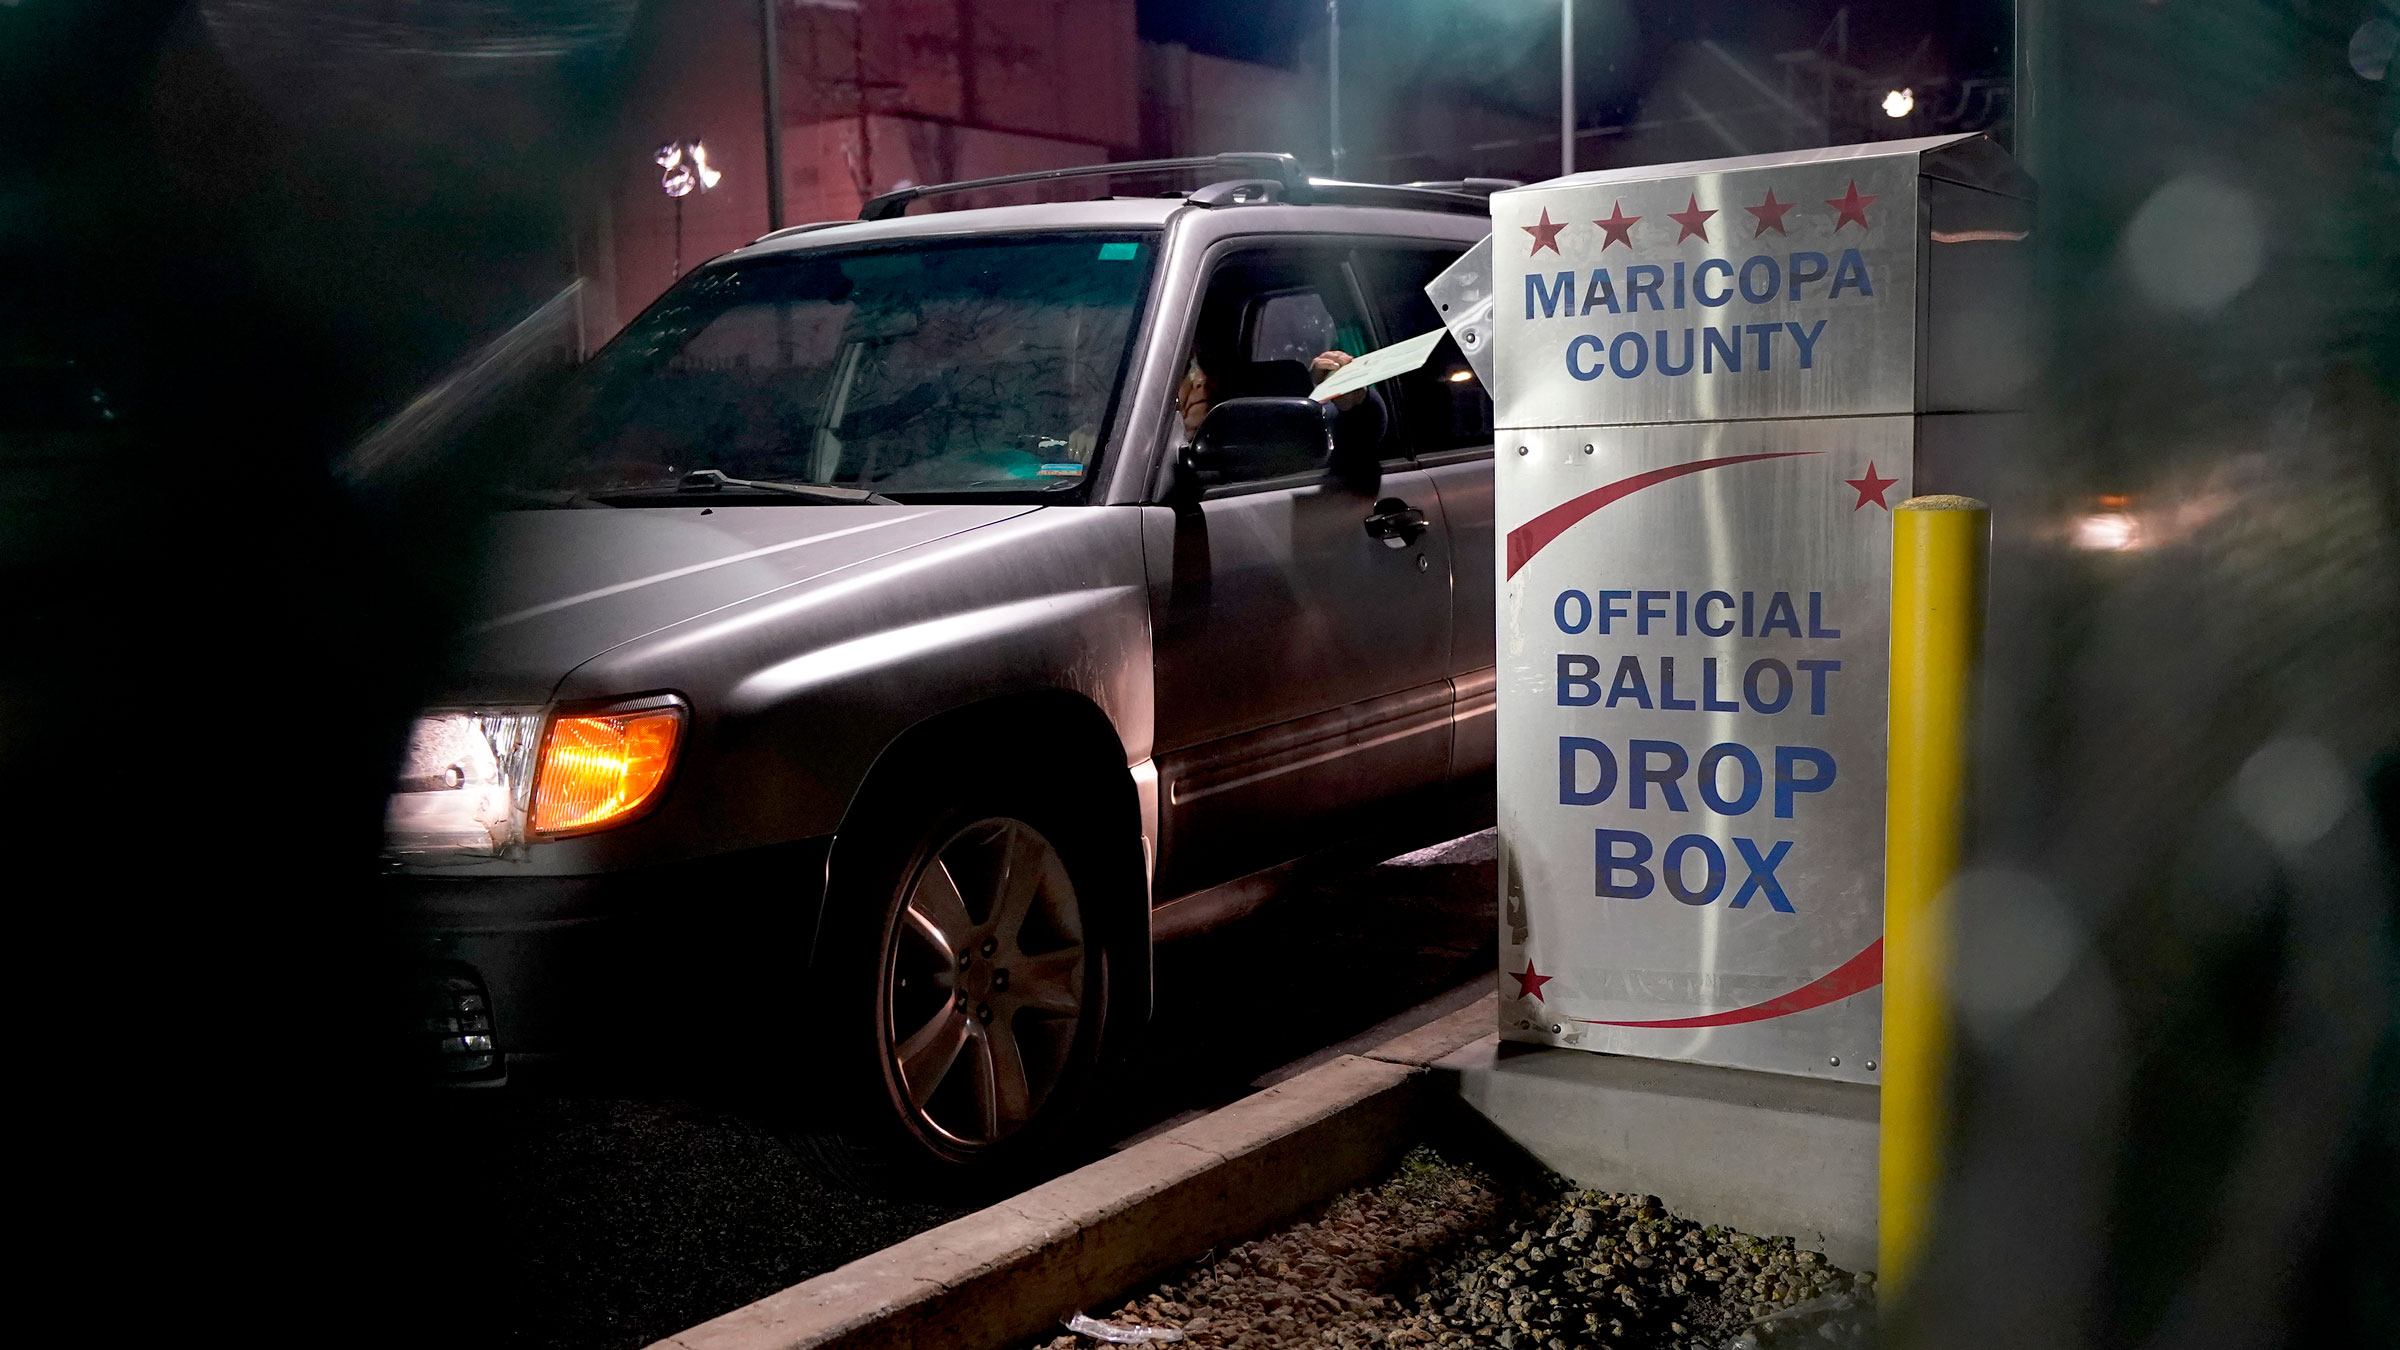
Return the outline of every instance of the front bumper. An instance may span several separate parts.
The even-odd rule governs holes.
[[[452,1083],[489,1083],[544,1069],[702,1073],[730,1070],[792,1034],[822,905],[829,836],[688,863],[579,877],[444,877],[437,873],[399,873],[385,879],[394,946],[416,985],[408,1031],[415,1050],[435,1077]]]

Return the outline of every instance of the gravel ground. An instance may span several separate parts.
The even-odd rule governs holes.
[[[685,1101],[510,1094],[459,1103],[449,1144],[474,1172],[460,1179],[481,1201],[461,1228],[460,1266],[476,1278],[433,1295],[447,1299],[457,1312],[454,1345],[635,1348],[958,1216],[965,1208],[866,1199],[823,1183],[772,1131],[741,1115]]]
[[[430,1295],[455,1309],[453,1344],[506,1346],[511,1350],[631,1350],[956,1217],[967,1208],[864,1197],[821,1184],[771,1131],[736,1112],[682,1099],[512,1092],[459,1094],[445,1107],[438,1146],[457,1161],[456,1184],[436,1202],[458,1211],[462,1280]],[[1300,888],[1239,923],[1163,948],[1157,956],[1157,1019],[1109,1134],[1123,1138],[1245,1096],[1260,1077],[1494,969],[1496,934],[1490,832]]]
[[[1578,1347],[1732,1347],[1865,1345],[1872,1328],[1871,1276],[1853,1276],[1785,1239],[1764,1239],[1681,1220],[1650,1197],[1572,1190],[1553,1179],[1511,1188],[1420,1147],[1383,1184],[1340,1196],[1321,1217],[1202,1260],[1101,1318],[1111,1321],[1180,1328],[1197,1350],[1296,1350],[1300,1347],[1496,1347],[1500,1350],[1574,1350]],[[1071,1334],[1045,1343],[1050,1350],[1085,1350],[1097,1342]]]

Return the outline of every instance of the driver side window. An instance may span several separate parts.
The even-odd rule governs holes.
[[[1236,398],[1306,396],[1315,385],[1309,363],[1326,350],[1361,355],[1372,346],[1364,311],[1344,247],[1283,245],[1247,248],[1223,257],[1211,275],[1175,405],[1181,440],[1187,440],[1209,408]],[[1217,486],[1279,477],[1316,468],[1315,461],[1255,466]]]

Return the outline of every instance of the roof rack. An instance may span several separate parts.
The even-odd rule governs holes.
[[[1292,154],[1232,152],[1212,156],[1109,163],[903,188],[871,198],[860,207],[859,221],[884,221],[902,216],[910,204],[922,198],[1073,179],[1178,172],[1214,171],[1231,175],[1187,194],[1193,205],[1212,207],[1271,202],[1390,206],[1486,215],[1490,191],[1518,185],[1506,180],[1469,179],[1454,183],[1393,185],[1342,182],[1309,177]]]
[[[1396,207],[1406,209],[1427,209],[1479,216],[1489,215],[1488,192],[1441,183],[1380,184],[1314,179],[1310,180],[1308,201],[1329,204]],[[1476,182],[1498,180],[1466,180]]]
[[[1231,153],[1212,156],[1100,164],[902,188],[871,198],[862,205],[858,218],[863,221],[887,220],[901,216],[912,202],[928,196],[956,194],[1008,186],[1086,178],[1211,169],[1238,172],[1276,182],[1286,190],[1305,186],[1307,180],[1294,157],[1288,155]]]
[[[1523,186],[1522,180],[1495,178],[1466,178],[1455,180],[1416,180],[1399,186],[1409,188],[1471,194],[1487,198],[1498,191],[1514,189]]]
[[[761,235],[753,243],[760,243],[779,238],[813,231],[852,222],[838,220],[831,221],[817,221],[788,226]]]

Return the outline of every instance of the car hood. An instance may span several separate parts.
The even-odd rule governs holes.
[[[546,702],[559,681],[577,666],[620,644],[722,607],[1040,509],[1029,505],[859,505],[829,506],[659,507],[511,512],[494,517],[480,564],[480,583],[434,701],[530,704]]]

